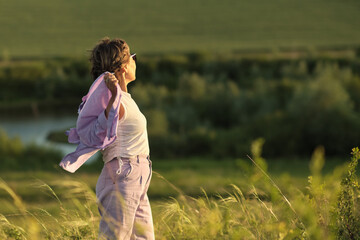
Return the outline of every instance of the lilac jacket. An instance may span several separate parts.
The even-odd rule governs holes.
[[[119,116],[119,111],[121,95],[120,87],[117,84],[117,94],[114,102],[108,115],[108,118],[105,117],[105,110],[111,97],[111,93],[106,86],[103,80],[105,72],[96,79],[90,88],[88,94],[82,98],[82,102],[79,107],[76,128],[71,128],[67,133],[69,143],[79,144],[78,145],[75,151],[65,156],[62,160],[59,165],[65,170],[73,173],[86,161],[99,150],[105,148],[116,139],[116,135]]]

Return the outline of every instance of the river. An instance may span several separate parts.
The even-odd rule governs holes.
[[[28,144],[33,143],[50,147],[60,150],[64,156],[69,153],[76,149],[76,145],[72,144],[60,143],[55,143],[47,140],[47,135],[52,131],[56,131],[68,129],[75,126],[76,122],[76,115],[71,116],[45,116],[34,118],[35,117],[19,118],[4,118],[0,119],[0,128],[6,132],[9,137],[15,137],[17,136],[21,139],[23,143]],[[94,159],[97,157],[93,156],[90,160]]]

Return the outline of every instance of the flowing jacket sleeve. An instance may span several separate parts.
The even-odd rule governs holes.
[[[104,73],[99,78],[94,81],[87,95],[83,97],[83,101],[79,108],[79,113],[76,125],[76,128],[73,128],[68,131],[68,142],[79,144],[75,152],[69,154],[64,157],[60,163],[60,166],[66,170],[74,173],[84,162],[99,150],[105,148],[115,140],[116,138],[117,125],[119,117],[119,112],[121,96],[121,91],[119,86],[117,86],[117,95],[108,115],[108,118],[105,117],[105,110],[111,97],[111,94],[103,81]]]

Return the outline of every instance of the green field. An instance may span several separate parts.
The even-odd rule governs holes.
[[[217,1],[213,0],[187,0],[183,1],[167,0],[157,0],[153,1],[137,0],[127,2],[110,0],[105,2],[92,0],[65,1],[25,0],[14,1],[0,0],[0,57],[5,59],[17,57],[85,56],[88,50],[103,36],[121,37],[127,40],[134,51],[140,53],[162,53],[192,51],[227,52],[248,49],[254,49],[261,50],[266,49],[275,50],[282,47],[311,49],[321,47],[356,46],[360,44],[360,2],[355,0],[342,1],[338,0],[294,1],[284,0],[267,1],[263,0],[254,1],[246,0],[242,1],[234,0]]]

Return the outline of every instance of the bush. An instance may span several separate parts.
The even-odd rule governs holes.
[[[334,78],[332,72],[332,68],[327,68],[318,75],[318,77],[298,87],[293,97],[288,104],[288,110],[289,118],[293,124],[293,136],[298,138],[293,141],[298,143],[297,153],[309,153],[318,145],[323,144],[327,150],[329,154],[341,153],[342,149],[346,149],[355,144],[359,144],[359,139],[357,133],[360,129],[359,120],[359,115],[354,112],[352,102],[347,92],[339,80]]]
[[[343,179],[341,183],[341,191],[338,198],[336,213],[336,226],[338,239],[360,239],[360,215],[358,210],[360,206],[360,200],[359,202],[360,192],[360,186],[357,179],[356,172],[356,167],[358,166],[358,162],[360,158],[360,152],[358,148],[354,148],[352,151],[352,156],[351,161],[349,165],[347,175]]]
[[[51,148],[46,147],[33,144],[24,146],[19,138],[10,138],[6,135],[4,131],[0,129],[0,155],[2,156],[1,161],[1,170],[5,171],[6,170],[54,170],[62,158],[62,154],[58,151]]]

